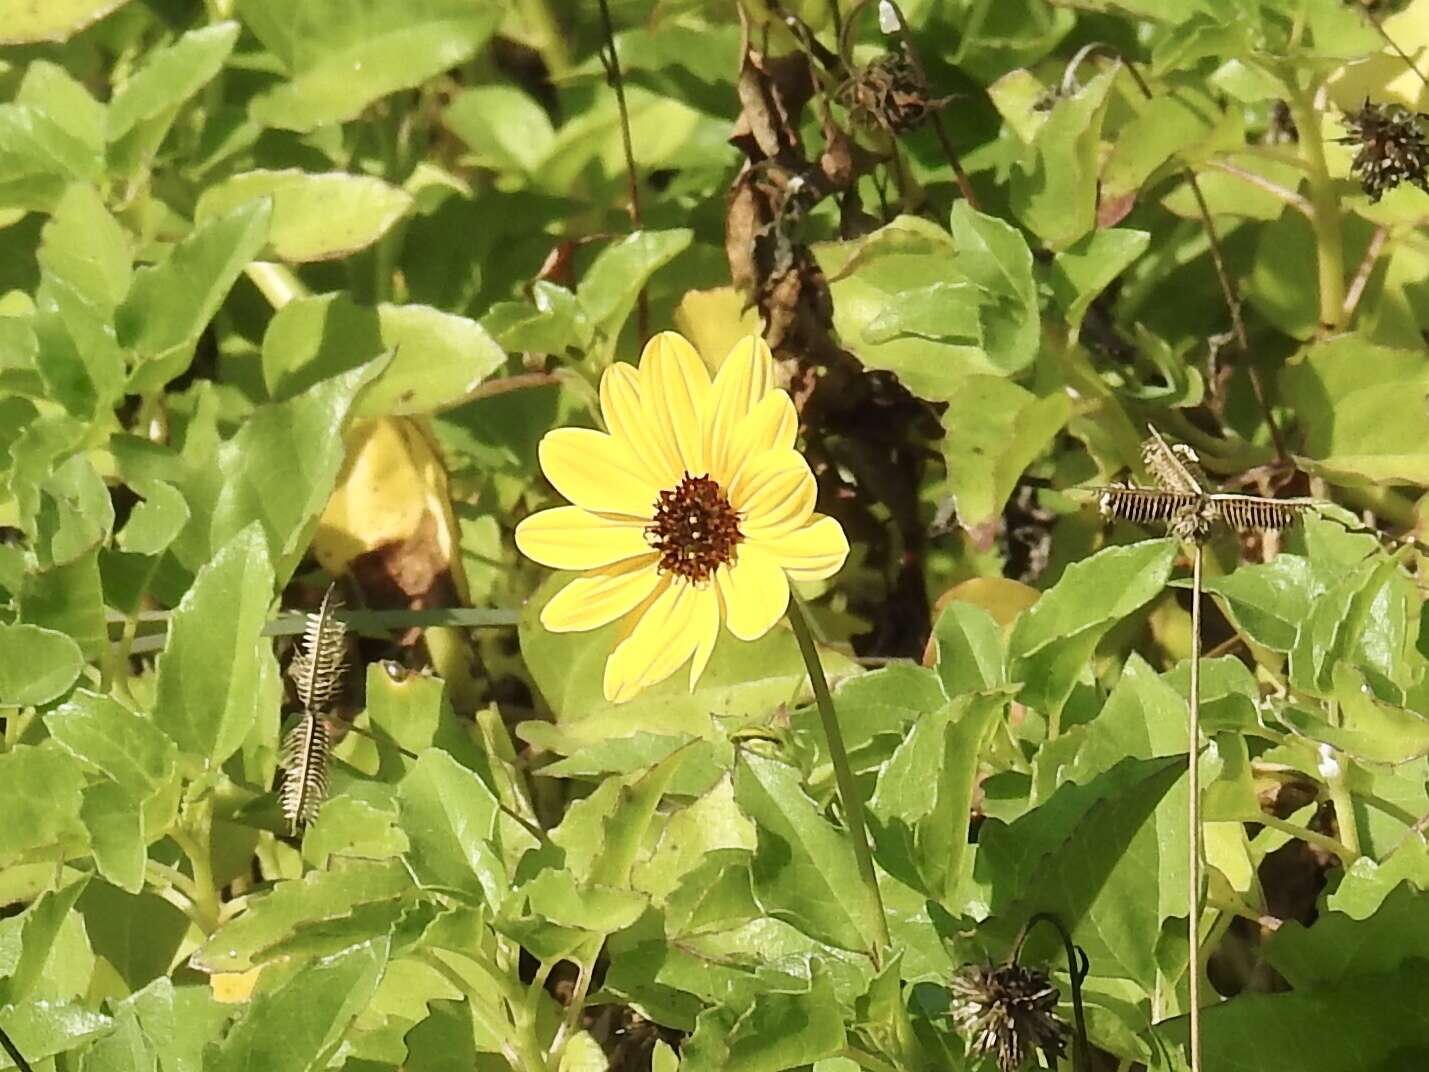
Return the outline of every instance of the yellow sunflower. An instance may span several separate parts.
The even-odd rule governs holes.
[[[786,613],[791,582],[825,579],[842,568],[849,546],[838,521],[814,512],[817,482],[794,445],[798,418],[788,394],[774,386],[773,358],[762,340],[754,336],[736,344],[712,381],[691,343],[669,331],[650,339],[637,368],[618,362],[605,371],[600,386],[601,410],[608,432],[568,427],[547,433],[539,447],[540,466],[551,484],[573,504],[536,513],[519,524],[514,537],[521,552],[548,567],[584,571],[543,606],[540,622],[553,632],[585,631],[622,619],[618,640],[605,665],[603,688],[607,700],[622,703],[690,661],[689,684],[693,689],[714,648],[721,622],[740,640],[758,639]]]

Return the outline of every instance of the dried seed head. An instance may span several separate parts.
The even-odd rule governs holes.
[[[285,738],[279,760],[283,773],[281,796],[282,810],[294,835],[314,820],[327,792],[332,743],[331,729],[321,715],[308,711]]]
[[[299,701],[306,710],[311,712],[329,710],[340,695],[347,654],[345,625],[334,616],[339,603],[334,586],[330,586],[318,611],[308,615],[305,630],[298,651],[293,658],[289,672],[294,678]]]
[[[956,1030],[965,1038],[969,1055],[993,1057],[1000,1072],[1010,1072],[1022,1068],[1035,1049],[1040,1049],[1052,1065],[1064,1053],[1070,1029],[1055,1013],[1059,992],[1045,973],[1015,963],[998,966],[970,964],[959,969],[948,983],[951,997],[950,1015]]]
[[[1429,193],[1429,145],[1420,122],[1427,117],[1397,104],[1370,103],[1367,99],[1360,109],[1345,115],[1343,121],[1348,133],[1340,142],[1359,146],[1350,168],[1372,202],[1376,202],[1389,190],[1404,182],[1411,182]]]
[[[933,108],[943,103],[931,99],[929,88],[920,71],[904,50],[879,55],[857,73],[843,89],[843,99],[855,116],[866,123],[879,126],[896,135],[913,129],[925,121]]]

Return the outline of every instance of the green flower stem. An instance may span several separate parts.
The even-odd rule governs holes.
[[[1199,763],[1201,742],[1200,713],[1201,599],[1203,552],[1202,543],[1196,542],[1193,552],[1192,618],[1192,646],[1188,703],[1188,958],[1190,1057],[1191,1072],[1201,1072],[1200,961],[1200,927],[1202,884],[1202,862]]]
[[[1262,814],[1257,821],[1263,825],[1287,834],[1332,854],[1338,857],[1347,867],[1353,864],[1360,856],[1359,852],[1351,849],[1341,841],[1327,835],[1321,834],[1289,821],[1272,815]]]
[[[1344,766],[1349,761],[1340,756],[1336,756],[1341,773],[1327,779],[1328,792],[1334,808],[1340,840],[1346,850],[1357,858],[1361,853],[1361,843],[1353,803],[1344,772]]]
[[[209,820],[206,814],[190,827],[177,825],[169,831],[169,836],[187,856],[193,873],[192,898],[197,915],[194,921],[207,936],[213,934],[219,925],[221,912],[221,901],[212,870]]]
[[[520,1015],[519,1002],[513,1005],[511,994],[506,995],[510,1023],[500,1023],[491,1015],[486,1001],[461,974],[429,948],[420,954],[422,960],[465,996],[472,1013],[495,1036],[502,1039],[502,1054],[515,1072],[550,1072],[533,1029],[533,1022]],[[510,990],[509,982],[504,975],[488,968],[483,972],[505,992]]]
[[[791,593],[787,614],[809,673],[834,769],[839,794],[852,839],[855,856],[860,873],[877,909],[878,945],[871,953],[876,967],[881,964],[883,951],[890,943],[885,911],[873,864],[862,800],[857,791],[834,705],[811,632],[797,596]]]
[[[308,295],[307,289],[292,270],[286,266],[272,262],[254,261],[247,265],[244,270],[249,279],[275,310],[280,309],[291,301]]]
[[[1339,330],[1344,323],[1345,277],[1340,209],[1326,161],[1319,115],[1314,106],[1313,88],[1302,88],[1293,83],[1293,74],[1288,82],[1293,88],[1288,103],[1299,134],[1299,144],[1307,172],[1308,193],[1312,211],[1311,220],[1316,246],[1319,288],[1320,330],[1327,333]]]

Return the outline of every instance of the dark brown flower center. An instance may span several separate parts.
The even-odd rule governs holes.
[[[696,583],[708,580],[718,567],[733,560],[736,547],[743,538],[739,528],[739,516],[718,484],[706,475],[694,476],[687,473],[675,488],[660,493],[654,518],[644,531],[647,539],[660,554],[659,572],[670,572]]]

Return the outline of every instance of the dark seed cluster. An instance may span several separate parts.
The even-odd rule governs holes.
[[[1041,1050],[1052,1066],[1064,1052],[1070,1032],[1066,1024],[1055,1013],[1059,992],[1045,973],[1014,963],[997,966],[972,964],[963,966],[949,981],[950,1013],[955,1029],[965,1038],[970,1056],[993,1057],[1000,1072],[1010,1072],[1022,1068],[1034,1050]]]
[[[1360,109],[1345,116],[1344,123],[1349,133],[1341,142],[1359,146],[1351,167],[1372,202],[1376,202],[1388,191],[1404,182],[1410,182],[1429,193],[1429,145],[1420,122],[1426,117],[1397,104],[1370,103],[1367,99]]]
[[[914,129],[926,120],[932,109],[942,102],[930,99],[929,88],[920,71],[903,50],[882,54],[856,73],[844,89],[845,101],[857,117],[896,134]]]
[[[660,554],[659,571],[672,573],[696,583],[707,581],[718,567],[733,560],[735,549],[743,537],[739,527],[739,517],[720,485],[706,475],[694,476],[687,473],[675,488],[661,491],[654,518],[645,530],[646,538]]]

